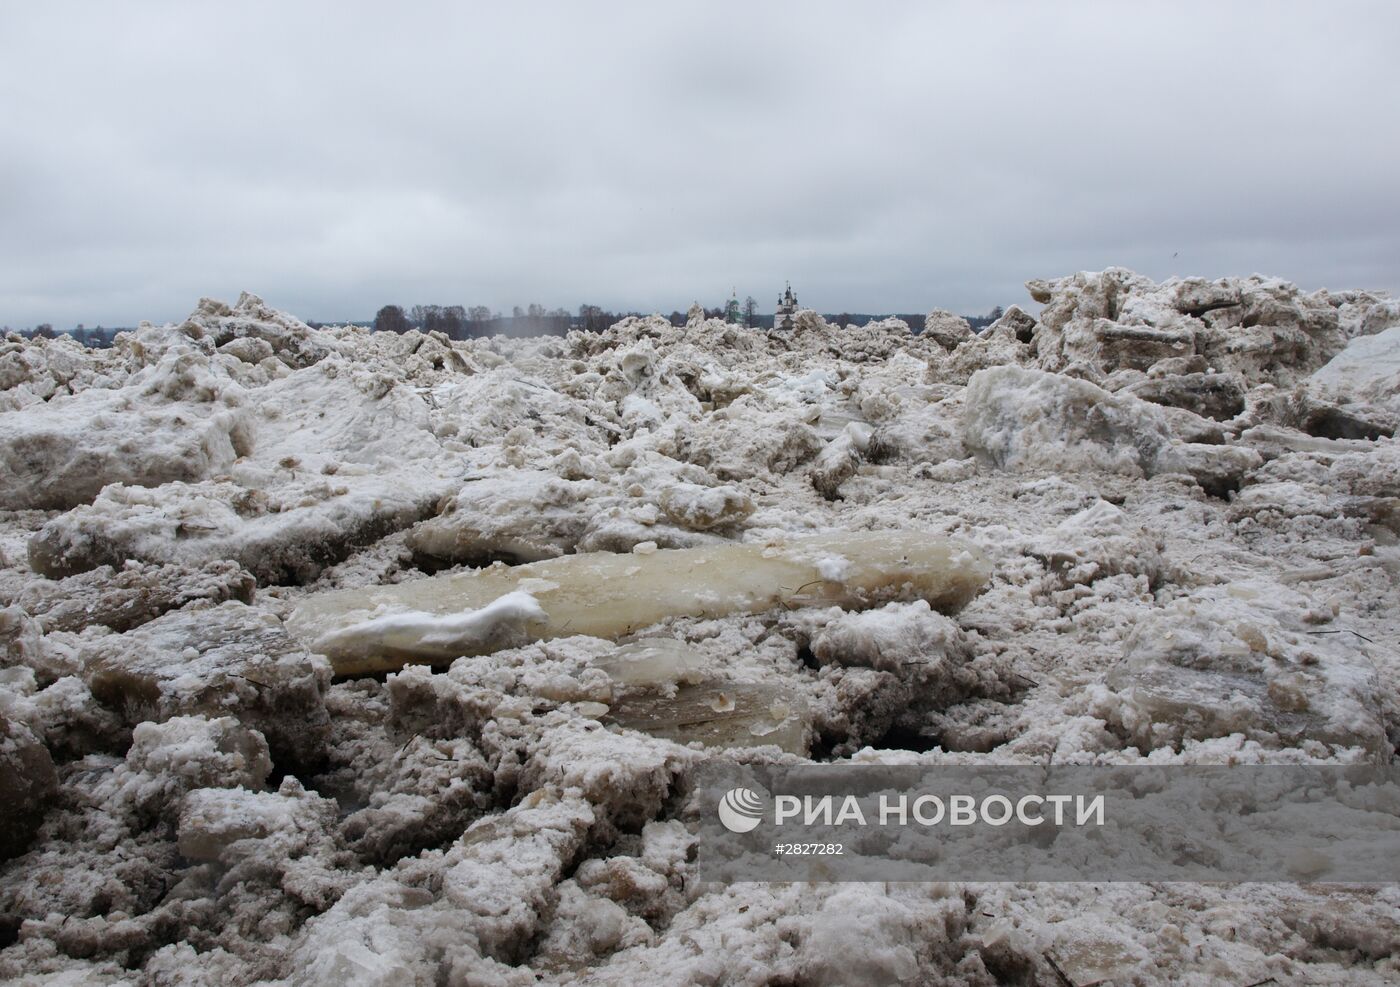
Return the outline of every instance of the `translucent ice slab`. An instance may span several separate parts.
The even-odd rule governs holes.
[[[945,613],[958,610],[981,590],[991,569],[976,550],[945,538],[918,533],[860,532],[800,538],[770,544],[733,544],[628,554],[584,553],[511,567],[502,565],[406,583],[326,593],[307,599],[290,617],[287,628],[309,648],[329,656],[337,674],[363,674],[396,669],[408,662],[444,663],[462,655],[482,654],[536,640],[579,634],[614,639],[673,616],[712,617],[808,605],[832,605],[862,610],[896,600],[924,599]],[[540,608],[512,606],[506,619],[486,619],[502,608],[491,605],[511,593],[529,594]],[[474,633],[452,635],[448,626],[469,625]]]

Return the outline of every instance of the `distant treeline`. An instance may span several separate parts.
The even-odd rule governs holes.
[[[564,335],[573,329],[599,333],[626,317],[641,317],[647,314],[639,311],[614,312],[589,304],[580,305],[576,316],[561,308],[547,310],[535,303],[524,309],[516,306],[509,317],[482,306],[467,308],[463,306],[416,305],[407,310],[397,305],[387,305],[381,308],[370,325],[375,331],[404,332],[415,329],[425,332],[440,331],[453,340],[493,336],[519,336]],[[915,334],[923,331],[926,313],[875,314],[859,313],[828,314],[822,317],[833,324],[863,326],[869,322],[890,318],[904,320]],[[738,322],[753,328],[772,329],[776,316],[759,314],[753,299],[749,297],[739,311]],[[995,322],[1004,312],[998,305],[985,316],[964,316],[976,332]],[[728,306],[703,309],[706,318],[726,318]],[[668,317],[672,325],[679,327],[686,325],[687,315],[675,309]]]
[[[523,308],[516,306],[509,317],[482,306],[415,305],[407,309],[394,304],[382,307],[372,321],[328,323],[308,322],[312,328],[348,324],[365,326],[373,330],[402,333],[415,329],[425,332],[438,331],[455,340],[496,336],[519,337],[552,335],[561,336],[574,329],[600,332],[626,317],[650,314],[636,311],[616,313],[591,304],[580,305],[575,315],[562,308],[548,309],[535,303]],[[50,324],[42,324],[19,332],[23,337],[55,338],[63,333],[90,348],[110,348],[115,334],[132,329],[78,326],[59,334]],[[904,320],[915,334],[924,330],[925,313],[898,314],[827,313],[822,318],[836,325],[861,325],[889,317]],[[776,317],[757,313],[752,297],[740,309],[739,322],[752,328],[772,329]],[[1000,305],[984,316],[964,316],[976,332],[982,330],[1003,314]],[[707,318],[726,318],[727,306],[703,309]],[[686,325],[686,314],[676,310],[667,316],[674,326]],[[13,331],[6,326],[0,335]]]
[[[61,335],[71,336],[74,340],[90,348],[109,348],[116,334],[128,329],[95,327],[90,329],[81,324],[74,329],[56,333],[51,324],[43,323],[30,329],[18,330],[18,334],[27,338],[46,338],[53,339]],[[0,332],[1,337],[13,331],[6,325]]]

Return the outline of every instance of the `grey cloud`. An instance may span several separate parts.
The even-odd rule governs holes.
[[[1390,119],[1399,81],[1400,8],[1388,3],[787,5],[665,4],[416,5],[406,13],[369,5],[36,5],[8,10],[0,37],[0,141],[0,323],[113,324],[181,317],[201,295],[229,297],[245,287],[308,318],[368,317],[383,302],[599,304],[648,310],[717,302],[733,287],[767,305],[789,277],[805,302],[828,311],[921,311],[935,305],[971,312],[1024,300],[1024,279],[1122,263],[1151,275],[1277,273],[1308,286],[1400,288],[1400,137]]]

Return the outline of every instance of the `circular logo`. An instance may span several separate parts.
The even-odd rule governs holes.
[[[723,825],[733,833],[747,833],[757,827],[762,820],[764,805],[764,799],[750,789],[740,787],[731,790],[723,796],[718,805],[718,815]]]

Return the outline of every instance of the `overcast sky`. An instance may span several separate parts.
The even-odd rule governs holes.
[[[368,318],[384,302],[623,308],[662,311],[752,294],[768,312],[787,278],[804,304],[829,312],[919,312],[938,305],[971,314],[1026,300],[1024,280],[1122,264],[1152,276],[1274,273],[1309,287],[1400,289],[1400,3],[760,3],[749,3],[289,4],[5,3],[0,26],[0,325],[122,325],[182,318],[203,295],[232,300],[244,288],[309,320]]]

